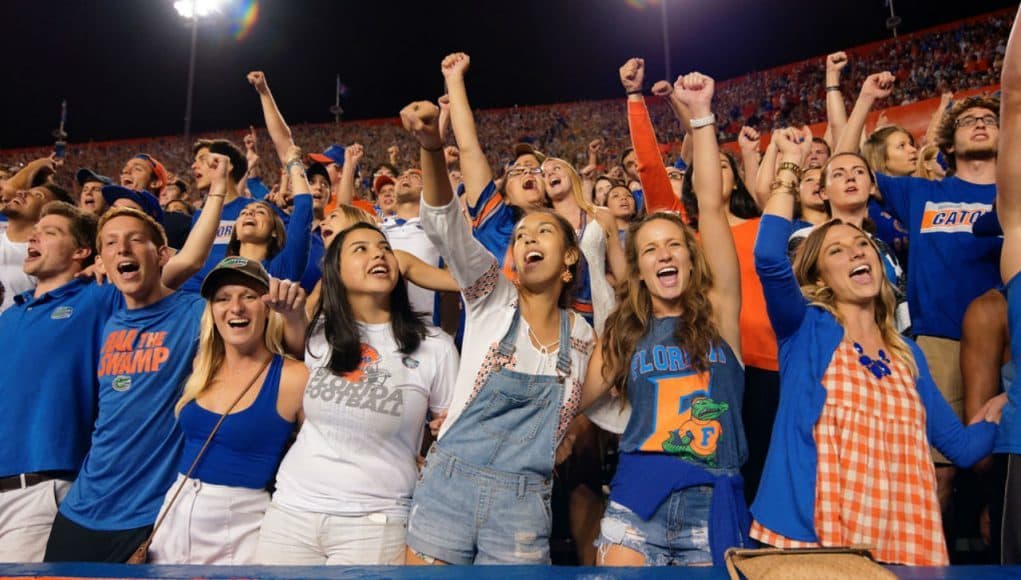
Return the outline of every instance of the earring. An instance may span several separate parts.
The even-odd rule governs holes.
[[[565,266],[564,270],[561,275],[562,282],[566,284],[569,283],[573,280],[573,276],[569,269]]]

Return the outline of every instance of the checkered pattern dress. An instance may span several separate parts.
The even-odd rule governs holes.
[[[861,365],[851,343],[845,341],[840,344],[823,379],[828,397],[813,433],[818,453],[815,507],[815,526],[819,544],[788,539],[753,521],[751,536],[766,544],[783,548],[864,545],[872,546],[875,559],[888,563],[924,566],[941,566],[949,564],[936,492],[935,475],[926,434],[926,414],[909,368],[896,359],[890,366],[892,374],[880,380]]]

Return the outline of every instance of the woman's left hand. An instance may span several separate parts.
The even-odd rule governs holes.
[[[264,303],[271,309],[281,314],[284,318],[291,319],[304,316],[304,306],[306,298],[306,293],[298,282],[270,277],[269,291],[262,298]]]

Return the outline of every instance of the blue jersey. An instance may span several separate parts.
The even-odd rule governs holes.
[[[112,316],[104,327],[97,373],[99,382],[99,407],[91,447],[79,474],[60,508],[62,514],[78,524],[94,530],[124,530],[153,524],[167,490],[173,483],[182,446],[182,437],[174,413],[174,407],[190,374],[198,342],[200,322],[205,300],[193,293],[176,292],[151,305],[136,309],[121,309]]]
[[[226,255],[227,248],[235,223],[243,209],[254,200],[249,198],[239,197],[223,205],[220,221],[213,244],[206,262],[201,269],[184,283],[180,289],[187,292],[199,293],[201,284],[208,272],[220,262]],[[192,221],[192,230],[198,221],[202,211],[197,211],[194,215]]]
[[[315,286],[321,278],[321,264],[325,251],[324,242],[319,228],[317,228],[310,233],[309,253],[305,271],[300,281],[301,286],[307,293],[311,293]]]
[[[999,257],[1003,240],[973,236],[972,229],[975,220],[991,210],[996,194],[995,184],[978,185],[953,177],[935,181],[912,177],[892,177],[877,173],[877,184],[883,195],[885,208],[908,228],[909,236],[907,293],[913,331],[917,334],[959,340],[964,312],[973,300],[999,283]]]
[[[1008,401],[1002,412],[1002,416],[998,429],[994,452],[1001,453],[1021,454],[1021,413],[1018,408],[1021,403],[1021,395],[1018,391],[1021,386],[1021,381],[1014,379],[1007,390],[1008,396]],[[1008,320],[1008,333],[1010,340],[1011,361],[1016,366],[1021,359],[1021,273],[1014,276],[1007,284]]]
[[[123,306],[122,294],[111,284],[100,286],[80,280],[73,280],[36,298],[32,290],[15,297],[14,304],[0,316],[0,336],[6,337],[4,348],[0,349],[0,395],[5,403],[0,406],[0,477],[42,471],[77,472],[89,448],[96,413],[97,383],[95,370],[104,326],[111,314]]]

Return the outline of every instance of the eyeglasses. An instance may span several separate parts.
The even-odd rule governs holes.
[[[537,175],[542,175],[543,173],[542,168],[536,167],[537,168],[523,167],[515,167],[510,169],[507,173],[507,177],[517,177],[522,176],[526,174]]]
[[[994,115],[986,115],[981,117],[969,116],[965,116],[956,120],[956,127],[961,128],[970,128],[975,126],[978,122],[982,122],[983,126],[990,127],[998,127],[998,118]]]

